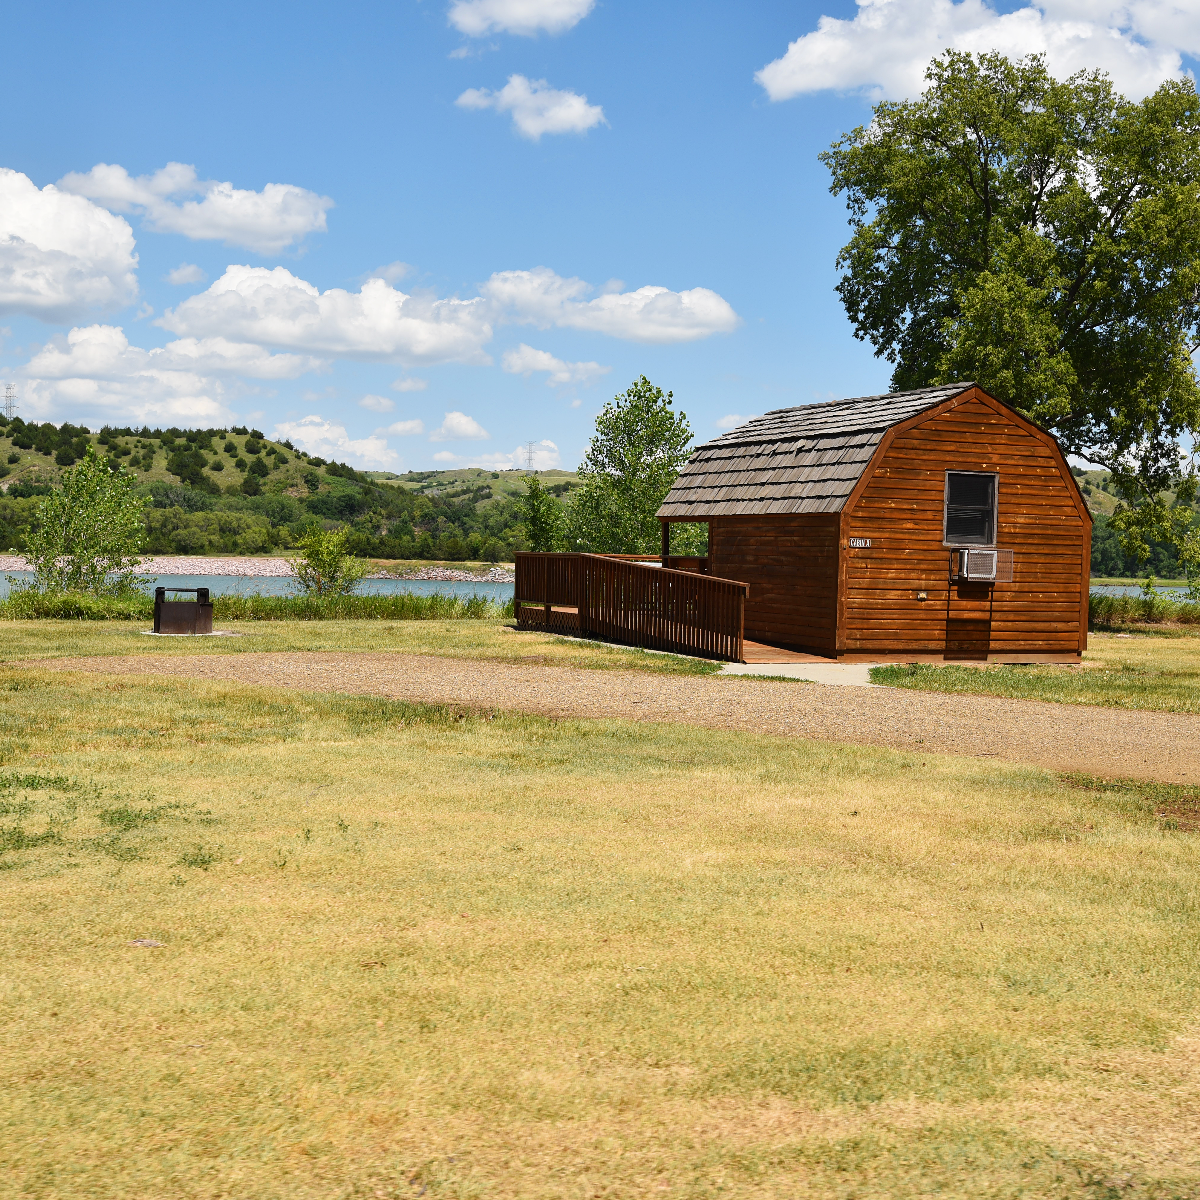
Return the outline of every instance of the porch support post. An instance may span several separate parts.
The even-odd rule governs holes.
[[[660,520],[661,532],[661,563],[663,567],[667,567],[670,550],[670,523],[666,520]]]

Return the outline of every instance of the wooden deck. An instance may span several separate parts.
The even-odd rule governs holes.
[[[580,634],[639,647],[733,662],[742,662],[743,616],[748,584],[667,567],[649,566],[643,561],[592,554],[521,552],[516,555],[515,608],[518,628],[535,628],[553,632]]]

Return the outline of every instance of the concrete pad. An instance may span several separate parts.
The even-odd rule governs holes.
[[[723,665],[721,675],[761,676],[794,679],[834,685],[865,686],[878,686],[871,683],[869,672],[873,664],[864,664],[818,663],[789,663],[763,664],[727,663]]]

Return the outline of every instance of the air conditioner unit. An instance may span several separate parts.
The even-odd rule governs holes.
[[[1013,577],[1013,550],[1004,550],[963,549],[956,552],[957,579],[964,580],[986,582],[1011,582]]]

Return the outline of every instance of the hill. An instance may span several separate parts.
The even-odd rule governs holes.
[[[191,554],[266,554],[288,549],[304,527],[316,519],[328,528],[347,526],[352,530],[351,548],[356,554],[379,559],[504,560],[523,547],[518,504],[528,472],[472,469],[404,474],[365,472],[300,451],[291,442],[269,439],[259,430],[242,427],[196,430],[107,427],[96,433],[79,426],[0,419],[0,549],[21,549],[40,496],[50,490],[63,471],[93,447],[115,467],[131,470],[147,499],[147,552]],[[573,472],[536,472],[550,491],[562,495],[579,481]]]

